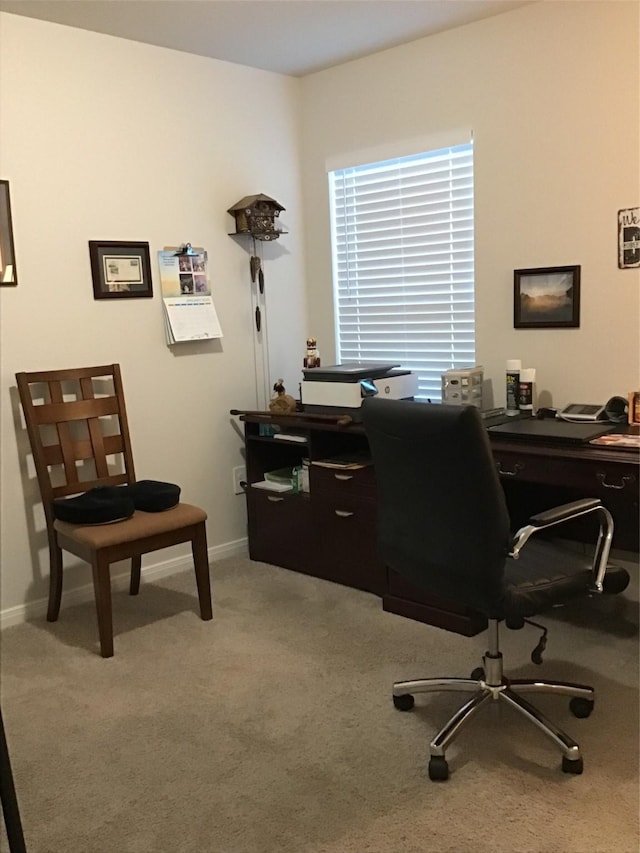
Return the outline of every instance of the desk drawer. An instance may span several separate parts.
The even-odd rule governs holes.
[[[310,500],[308,495],[277,494],[249,488],[247,495],[249,546],[251,559],[269,563],[312,574],[315,574],[315,564],[317,528],[314,522]]]
[[[351,501],[333,502],[325,500],[316,500],[314,496],[312,500],[314,521],[320,534],[316,562],[322,563],[322,568],[317,569],[318,576],[381,595],[386,584],[386,571],[377,554],[376,505],[373,501]]]
[[[525,452],[494,450],[496,468],[502,480],[546,484],[553,486],[565,485],[582,491],[585,497],[599,496],[624,491],[630,497],[638,494],[638,466],[631,463],[620,463],[594,459],[582,460],[577,458],[528,454]]]
[[[572,467],[572,460],[568,461],[562,458],[552,458],[536,455],[530,455],[524,452],[494,451],[493,455],[497,472],[502,480],[509,481],[515,480],[523,482],[552,484],[565,483],[574,478],[576,473]]]
[[[614,517],[613,547],[637,552],[639,545],[639,467],[632,460],[589,456],[581,459],[567,454],[546,457],[543,453],[518,452],[494,448],[494,455],[507,502],[514,529],[526,523],[532,514],[560,504],[582,498],[599,498]],[[595,543],[599,521],[595,515],[584,519],[566,524],[553,530],[554,534],[581,541]]]
[[[361,497],[374,499],[376,494],[375,477],[373,466],[368,466],[361,468],[344,470],[324,467],[311,464],[310,469],[310,491],[313,496],[328,495],[340,498]]]

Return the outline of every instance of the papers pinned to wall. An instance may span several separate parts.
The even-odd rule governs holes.
[[[167,342],[171,344],[187,341],[221,338],[223,336],[211,295],[199,297],[178,297],[164,299],[165,319]]]
[[[168,247],[158,253],[161,281],[166,338],[169,345],[181,342],[219,338],[223,336],[213,300],[207,268],[207,253],[202,249],[196,249],[193,254],[176,254],[176,248]]]

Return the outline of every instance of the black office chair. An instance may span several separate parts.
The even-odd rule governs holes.
[[[431,678],[394,683],[393,700],[397,709],[407,711],[414,707],[414,694],[444,690],[474,693],[435,736],[430,745],[429,778],[446,781],[449,771],[444,751],[471,717],[489,700],[500,700],[523,714],[560,747],[563,772],[582,774],[583,761],[578,744],[519,694],[537,692],[571,696],[570,709],[576,717],[589,717],[594,705],[594,689],[583,684],[504,678],[497,626],[502,620],[510,628],[519,628],[535,614],[576,597],[605,592],[622,592],[630,580],[625,569],[607,565],[613,530],[612,516],[598,499],[582,499],[538,514],[512,536],[509,516],[482,419],[475,408],[369,398],[363,402],[362,415],[376,474],[379,508],[379,549],[384,562],[419,588],[438,597],[483,613],[488,618],[488,648],[481,667],[474,670],[469,678]],[[593,560],[540,538],[529,541],[533,534],[592,512],[599,516],[600,530]],[[539,664],[547,630],[539,626],[545,632],[531,659]]]

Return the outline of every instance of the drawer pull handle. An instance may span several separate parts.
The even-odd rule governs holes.
[[[342,481],[348,481],[352,479],[353,479],[353,475],[339,474],[334,474],[335,479]]]
[[[635,477],[631,475],[622,475],[620,484],[610,483],[606,482],[606,473],[597,472],[596,477],[604,488],[611,489],[620,490],[624,489],[627,485],[632,483],[635,481]]]
[[[346,518],[354,515],[354,511],[350,511],[338,510],[336,508],[335,513],[336,515],[343,518]]]
[[[503,470],[501,461],[496,461],[496,468],[500,476],[511,477],[516,477],[520,471],[524,469],[524,464],[517,462],[514,465],[512,470]]]
[[[277,497],[270,495],[267,496],[268,501],[273,502],[283,502],[285,498],[279,497]]]

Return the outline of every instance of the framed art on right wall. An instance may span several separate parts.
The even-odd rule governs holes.
[[[580,292],[580,265],[514,270],[514,328],[579,328]]]

